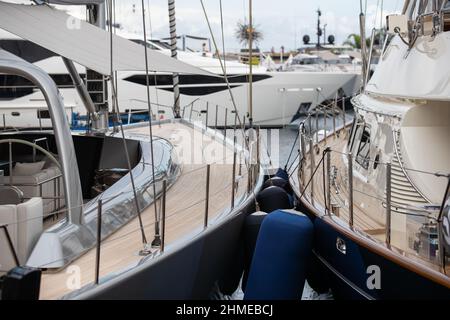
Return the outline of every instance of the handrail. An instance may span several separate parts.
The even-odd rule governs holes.
[[[231,184],[229,184],[210,195],[210,174],[211,164],[206,164],[206,196],[193,204],[196,205],[205,202],[205,209],[203,221],[203,230],[200,232],[205,232],[208,230],[209,210],[209,202],[211,198],[216,196],[231,186],[231,193],[232,203],[229,208],[230,212],[235,211],[234,201],[235,183],[236,185],[235,172],[233,172]],[[166,180],[164,177],[163,182],[163,188],[161,208],[162,208],[162,220],[157,219],[151,224],[155,225],[161,223],[162,225],[162,241],[159,247],[159,255],[163,254],[165,250],[166,220],[174,215],[184,211],[187,208],[173,212],[166,217]],[[99,284],[100,264],[100,252],[102,244],[110,243],[110,242],[118,239],[114,239],[101,242],[101,229],[102,203],[100,199],[98,207],[97,205],[98,214],[96,254],[95,271],[95,278],[94,283],[98,285]],[[233,166],[235,169],[236,163],[236,148],[233,147],[234,155]],[[257,180],[250,182],[252,188],[256,186]],[[252,193],[247,191],[246,196],[240,201],[242,201]],[[125,234],[125,236],[135,232],[137,230],[133,230],[132,232]],[[150,226],[145,224],[144,228]],[[145,261],[145,257],[140,261]],[[246,172],[249,176],[250,171]],[[150,257],[156,256],[154,255]]]
[[[101,283],[100,279],[100,249],[103,244],[109,243],[118,239],[112,239],[108,241],[101,241],[101,237],[98,235],[101,235],[101,222],[96,226],[98,227],[97,232],[97,248],[98,250],[96,263],[95,268],[95,274],[96,276],[94,282],[97,283]],[[235,174],[232,174],[231,184],[227,184],[224,188],[222,188],[216,192],[210,194],[209,199],[214,197],[223,193],[226,189],[234,186],[236,182],[235,178]],[[240,204],[251,195],[251,192],[244,192],[244,196],[239,202]],[[97,206],[98,214],[99,221],[101,221],[102,209],[101,205]],[[166,217],[163,213],[163,225],[167,219],[178,212],[171,212],[173,213]],[[236,147],[233,148],[234,152],[233,155],[234,159],[233,161],[233,165],[236,166]],[[224,210],[228,210],[232,212],[237,209],[233,206],[230,206]],[[160,253],[164,252],[164,243],[160,248]],[[162,221],[159,219],[152,223],[153,224],[159,223]],[[103,205],[106,202],[105,199],[101,199]],[[232,190],[231,196],[234,196],[234,191]],[[259,134],[257,137],[259,143]],[[254,187],[253,182],[252,180],[252,187]],[[201,201],[205,201],[204,197]],[[51,264],[51,261],[46,263]],[[262,182],[258,182],[259,185]],[[133,232],[137,232],[134,229]],[[163,231],[163,235],[166,233]],[[145,258],[140,261],[144,261]],[[208,197],[205,199],[208,200]],[[246,173],[249,174],[249,172]],[[179,211],[182,212],[182,210]]]
[[[398,144],[398,137],[401,133],[399,131],[393,130],[394,147],[395,153],[396,156],[401,169],[406,178],[411,185],[420,196],[429,203],[432,203],[416,186],[411,180],[405,169],[402,161],[399,155]]]
[[[441,218],[444,206],[450,192],[450,175],[428,172],[422,172],[439,177],[448,179],[446,191],[442,205],[434,205],[429,201],[428,208],[426,203],[422,208],[418,206],[400,204],[391,198],[389,190],[391,186],[390,176],[388,167],[386,174],[386,197],[382,198],[366,192],[355,189],[351,186],[348,186],[350,194],[343,198],[339,196],[339,192],[335,192],[339,202],[343,203],[346,208],[348,204],[349,213],[348,226],[353,231],[355,227],[352,223],[352,218],[351,209],[353,209],[350,198],[353,191],[364,194],[366,196],[376,199],[386,213],[385,222],[385,233],[386,237],[383,242],[386,247],[392,251],[391,242],[391,219],[394,214],[420,217],[425,219],[429,219],[430,223],[437,224],[441,223]],[[330,164],[323,168],[323,202],[316,204],[312,193],[307,201],[307,205],[316,210],[319,217],[324,212],[328,212],[328,216],[330,212],[330,207],[332,200],[330,186],[334,185],[337,191],[341,188],[348,188],[344,185],[330,184]],[[314,158],[314,153],[311,153],[310,163],[311,169],[311,176],[304,175],[304,170],[301,171],[302,177],[299,177],[299,200],[305,194],[315,174],[314,168],[316,165]],[[344,157],[346,156],[350,166],[353,159],[351,153],[329,149],[328,152],[336,152]],[[377,243],[378,239],[373,238],[362,228],[356,226],[356,232],[366,236]],[[396,147],[395,151],[400,163],[399,150],[397,147],[397,140],[394,135],[394,142]],[[385,163],[377,161],[378,164],[390,167],[390,163]],[[303,141],[307,133],[300,131],[301,137]],[[350,170],[348,173],[349,183],[352,175]],[[326,170],[328,173],[328,183],[325,178]],[[344,219],[340,218],[338,220],[345,223]],[[446,267],[442,262],[438,265]],[[441,239],[439,239],[440,246],[442,244]],[[321,165],[320,161],[316,169]],[[403,166],[401,170],[406,170]],[[310,148],[312,150],[312,142]],[[325,207],[321,207],[323,203]],[[372,159],[371,162],[376,162]],[[341,179],[344,179],[341,174]],[[423,258],[428,261],[426,257]]]
[[[37,145],[26,140],[16,139],[2,139],[4,140],[0,140],[0,144],[11,143],[23,144],[32,147],[33,149],[37,149],[43,153],[50,158],[51,161],[55,163],[58,167],[60,170],[61,168],[61,166],[57,159],[49,152],[43,148]]]
[[[58,178],[62,177],[62,174],[58,174],[58,175],[35,183],[14,183],[15,186],[24,186],[29,187],[40,186],[47,183],[51,182],[58,179]],[[10,184],[8,183],[0,182],[0,186],[7,186]],[[5,178],[9,176],[4,176]]]

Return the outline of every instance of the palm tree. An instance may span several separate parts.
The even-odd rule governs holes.
[[[349,45],[354,48],[357,49],[361,49],[361,36],[357,34],[350,34],[347,38],[345,42],[344,43],[345,45]]]
[[[356,49],[361,49],[361,36],[358,34],[350,34],[347,38],[347,39],[344,43],[345,45],[349,45]],[[382,33],[378,30],[375,34],[374,41],[374,45],[380,45],[380,41]],[[366,46],[370,48],[370,37],[366,37]]]
[[[235,35],[238,41],[242,44],[248,45],[250,33],[250,28],[249,24],[240,21],[237,23],[237,27],[235,31]],[[257,45],[262,39],[263,41],[263,36],[262,32],[258,30],[255,26],[253,26],[252,31],[252,41],[256,43]]]

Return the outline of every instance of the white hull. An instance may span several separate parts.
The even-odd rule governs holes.
[[[347,95],[353,94],[359,86],[359,77],[356,73],[342,72],[313,72],[305,71],[283,72],[267,72],[262,68],[255,68],[253,88],[253,115],[254,123],[263,126],[281,126],[289,124],[297,113],[301,104],[309,104],[314,105],[330,98],[334,98],[335,92],[342,88]],[[192,117],[197,117],[201,120],[206,121],[206,113],[198,113],[205,109],[208,102],[208,125],[215,125],[216,110],[218,104],[217,126],[225,125],[225,109],[228,109],[227,125],[234,125],[235,117],[231,96],[225,83],[216,80],[213,74],[221,74],[218,60],[184,53],[179,56],[183,61],[205,69],[211,72],[212,76],[201,76],[193,81],[186,74],[186,82],[181,81],[181,92],[180,103],[181,107],[188,106],[185,110],[185,118],[190,116],[190,104],[194,102]],[[0,122],[4,114],[6,127],[26,128],[43,126],[48,127],[52,125],[49,119],[37,119],[37,109],[47,109],[42,94],[36,90],[32,93],[15,99],[0,100]],[[144,72],[133,72],[118,72],[118,89],[119,111],[134,110],[147,110],[147,95]],[[245,76],[249,66],[232,62],[227,62],[227,72],[230,77],[231,90],[240,118],[246,117],[248,110],[248,93],[249,85]],[[172,107],[174,99],[171,84],[166,81],[171,78],[171,74],[156,73],[158,79],[165,76],[166,83],[157,83],[150,88],[152,111],[156,117],[165,119],[173,117]],[[74,88],[60,88],[70,121],[71,112],[86,114],[80,98]],[[54,56],[35,63],[35,64],[51,74],[68,74],[60,57]],[[141,84],[126,80],[134,76],[145,80]],[[81,73],[86,72],[84,67],[77,65],[77,69]],[[150,73],[150,83],[154,85],[154,73]],[[19,112],[21,116],[13,116],[12,112]],[[211,94],[204,94],[211,88]],[[239,77],[233,81],[233,77]]]
[[[356,75],[347,73],[295,72],[276,72],[272,73],[266,73],[272,77],[253,84],[253,113],[254,123],[265,126],[280,126],[289,124],[299,109],[301,103],[310,103],[314,105],[332,97],[337,90],[355,81]],[[181,107],[185,106],[185,117],[189,117],[192,102],[194,102],[192,117],[196,117],[200,120],[206,120],[206,114],[198,112],[205,110],[208,102],[208,125],[215,125],[216,105],[218,105],[218,115],[217,124],[222,127],[225,123],[225,109],[228,109],[227,125],[233,125],[235,115],[230,111],[234,110],[230,93],[224,85],[222,91],[206,95],[181,95],[180,100]],[[50,119],[41,119],[41,125],[37,116],[37,109],[48,109],[40,92],[35,92],[19,99],[0,101],[0,115],[5,115],[6,127],[28,127],[51,126]],[[122,113],[127,109],[138,110],[147,110],[147,95],[145,86],[126,81],[119,80],[118,86],[119,108]],[[156,114],[160,111],[159,118],[173,118],[173,113],[171,108],[174,99],[171,91],[150,87],[152,112]],[[238,113],[241,118],[247,114],[249,84],[243,83],[233,87],[231,91],[235,100]],[[72,111],[85,115],[85,110],[75,89],[61,89],[69,118]],[[20,112],[20,116],[13,116],[12,112]],[[124,74],[122,78],[129,76]]]
[[[266,126],[280,126],[289,124],[298,111],[301,103],[310,103],[314,105],[334,96],[335,92],[346,84],[355,81],[355,75],[343,73],[324,73],[316,72],[312,73],[298,72],[268,72],[269,78],[253,83],[253,119],[255,124]],[[189,117],[192,103],[193,107],[192,120],[196,117],[200,120],[206,121],[206,113],[198,113],[202,111],[206,111],[208,103],[208,125],[215,125],[216,104],[218,108],[217,125],[221,126],[225,125],[225,116],[227,112],[227,125],[233,125],[235,116],[231,111],[234,109],[230,93],[223,84],[223,91],[201,96],[193,95],[181,95],[180,100],[181,108],[185,107],[185,117]],[[121,81],[118,86],[119,96],[119,104],[122,112],[125,108],[142,109],[147,109],[147,99],[145,86],[139,85],[125,81]],[[231,90],[238,113],[241,118],[248,113],[248,94],[249,86],[246,82],[242,84],[231,84]],[[173,106],[173,92],[164,90],[151,88],[151,98],[153,113],[157,110],[156,104],[168,106]],[[172,111],[170,107],[158,107],[165,112],[164,117],[172,118]]]

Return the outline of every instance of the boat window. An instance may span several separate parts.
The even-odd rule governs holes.
[[[20,39],[0,39],[0,48],[5,50],[31,63],[34,63],[46,59],[57,56],[56,54],[51,51],[29,41],[24,40]]]
[[[323,64],[324,63],[323,59],[319,58],[304,58],[300,59],[294,59],[292,63],[292,64],[305,65],[319,64]]]
[[[151,43],[147,42],[147,48],[151,49],[152,50],[159,50],[161,49]],[[130,39],[130,41],[131,41],[138,44],[143,45],[144,45],[144,41],[139,39]]]
[[[361,136],[363,127],[365,123],[363,117],[359,116],[356,116],[353,121],[352,127],[350,132],[348,144],[348,150],[354,153],[355,153],[354,150],[355,142],[359,140]]]
[[[450,0],[446,2],[443,7],[443,10],[450,10]]]
[[[350,132],[348,143],[347,146],[348,144],[348,149],[351,150],[352,148],[353,142],[354,132],[356,128],[357,117],[356,119],[356,116],[353,120],[352,125]]]
[[[359,145],[358,149],[356,153],[356,162],[362,166],[363,168],[368,169],[370,158],[369,154],[370,152],[370,128],[368,125],[364,125]]]
[[[442,12],[443,19],[442,24],[443,24],[442,29],[444,32],[450,31],[450,1],[448,1],[443,5],[442,10],[443,14]]]
[[[417,10],[418,8],[417,1],[413,1],[415,0],[411,1],[410,2],[406,11],[406,13],[410,20],[415,20],[415,19],[417,16]]]
[[[30,94],[34,92],[33,88],[33,84],[25,78],[19,76],[2,74],[0,77],[0,100],[8,100],[22,97]]]
[[[170,44],[166,42],[158,40],[152,40],[152,41],[154,44],[159,46],[165,49],[171,49]],[[179,50],[181,49],[179,48],[178,48]]]
[[[377,154],[374,160],[373,168],[374,170],[377,169],[379,163],[380,155],[381,154]]]
[[[443,2],[435,0],[414,0],[409,3],[406,13],[410,20],[414,20],[419,16],[432,13],[437,11]],[[445,6],[448,6],[449,2],[448,0]]]
[[[43,110],[39,109],[38,111],[37,109],[37,118],[40,119],[51,119],[51,118],[50,114],[48,110]]]
[[[353,61],[349,58],[340,57],[337,61],[337,63],[342,64],[351,64],[352,62]]]
[[[421,15],[427,13],[429,9],[430,6],[431,8],[431,1],[427,0],[421,0],[423,1],[419,1],[418,14]]]
[[[15,75],[5,74],[0,74],[0,100],[7,100],[19,98],[27,95],[32,94],[37,87],[34,83],[23,77]],[[69,74],[50,74],[50,76],[54,81],[59,88],[73,88],[74,86],[72,78]],[[79,74],[83,80],[85,78],[85,74]]]

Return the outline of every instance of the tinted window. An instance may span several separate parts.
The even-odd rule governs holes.
[[[13,99],[22,97],[30,94],[34,92],[37,88],[32,82],[27,79],[23,77],[14,75],[0,74],[0,99]],[[73,82],[69,74],[51,74],[50,76],[54,81],[59,88],[70,88],[74,87]],[[86,74],[79,74],[84,79]]]
[[[352,149],[354,138],[355,135],[354,135],[356,128],[357,119],[356,116],[353,120],[353,121],[350,132],[348,143],[349,148],[347,148],[351,151]]]
[[[5,39],[0,41],[0,48],[1,48],[31,63],[43,60],[57,55],[51,51],[48,50],[40,46],[28,41],[19,39]]]
[[[156,50],[160,50],[160,49],[152,44],[147,42],[147,46],[149,49]],[[143,40],[135,39],[130,39],[130,41],[131,41],[138,44],[144,45],[144,41]]]
[[[444,4],[444,9],[450,9],[450,1],[447,1],[445,5]]]
[[[366,125],[364,125],[357,152],[356,153],[356,162],[362,166],[363,168],[368,169],[370,158],[369,154],[370,152],[370,127]]]

